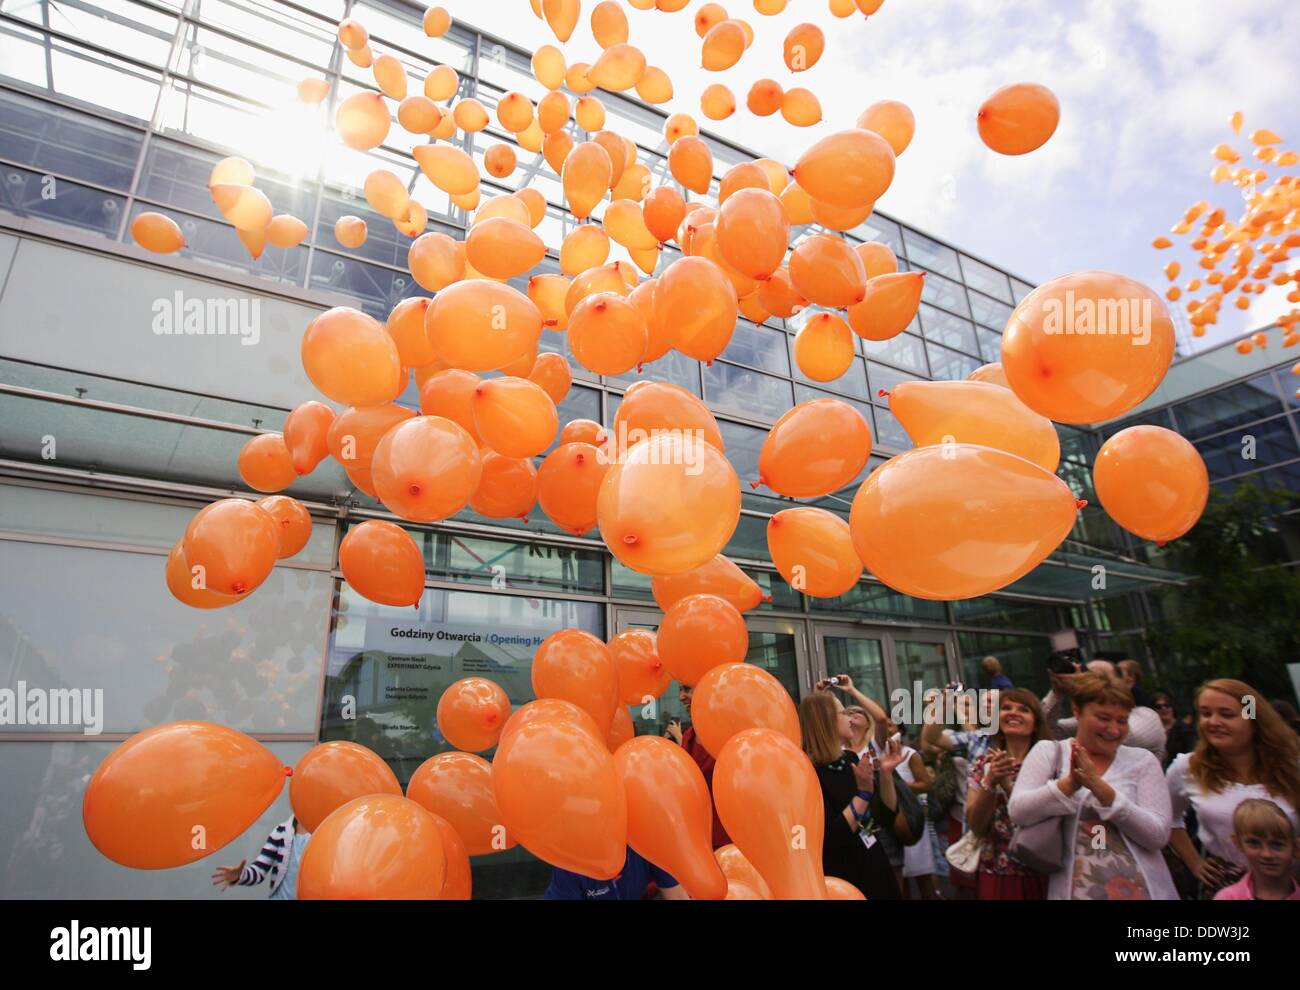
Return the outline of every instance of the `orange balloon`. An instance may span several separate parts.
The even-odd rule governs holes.
[[[712,781],[714,798],[720,821],[748,861],[752,863],[770,887],[772,898],[782,900],[823,900],[827,898],[822,867],[822,848],[825,822],[822,793],[813,765],[798,744],[772,728],[747,729],[732,736],[718,755]]]
[[[271,573],[279,554],[279,533],[277,524],[268,513],[255,503],[237,498],[228,498],[213,503],[198,512],[187,526],[182,542],[183,552],[192,576],[191,586],[225,595],[244,596],[256,589]]]
[[[645,736],[624,742],[613,755],[623,786],[627,808],[627,841],[633,850],[677,878],[692,900],[720,900],[726,897],[727,881],[712,854],[712,804],[708,785],[696,761],[678,745],[660,736]]]
[[[1093,471],[1093,480],[1099,500],[1106,511],[1119,525],[1140,537],[1162,545],[1183,535],[1195,525],[1204,511],[1209,491],[1208,473],[1202,457],[1193,445],[1177,433],[1158,426],[1145,425],[1132,427],[1118,432],[1104,443],[1097,457]]]
[[[694,569],[675,575],[654,577],[652,581],[652,593],[661,610],[666,612],[676,603],[687,596],[701,594],[721,597],[742,612],[755,608],[761,601],[768,600],[757,583],[726,557],[719,554],[710,561]]]
[[[829,495],[852,483],[867,464],[872,446],[870,427],[860,412],[847,402],[829,397],[800,403],[780,417],[765,440],[759,454],[759,481],[779,494],[797,498]]]
[[[667,610],[658,630],[658,647],[661,661],[673,678],[682,683],[693,686],[710,670],[720,664],[742,662],[748,652],[749,640],[744,618],[736,607],[721,597],[708,594],[696,594],[680,599]]]
[[[551,865],[597,879],[614,879],[625,865],[627,842],[627,805],[618,771],[604,741],[613,710],[611,706],[604,736],[596,737],[581,722],[562,719],[528,720],[502,736],[492,767],[493,792],[507,829],[525,848]]]
[[[990,363],[980,367],[967,376],[967,381],[988,382],[1009,389],[1011,388],[1000,363]]]
[[[543,16],[547,23],[559,41],[567,43],[573,32],[580,15],[580,0],[542,0],[541,5]]]
[[[860,487],[851,505],[850,524],[855,548],[862,563],[885,584],[901,593],[933,600],[959,600],[991,593],[1023,577],[1056,549],[1074,525],[1078,506],[1068,486],[1054,475],[1021,457],[991,448],[957,443],[947,443],[911,450],[879,466]]]
[[[397,115],[399,124],[407,131],[414,134],[429,134],[443,121],[444,113],[442,109],[426,96],[420,95],[407,96],[399,105]]]
[[[351,587],[368,600],[381,604],[400,607],[417,605],[424,589],[425,569],[423,554],[409,534],[394,524],[379,520],[369,520],[349,530],[341,542],[339,550],[339,565],[345,579]]]
[[[392,219],[399,220],[407,214],[409,207],[409,196],[405,183],[391,172],[383,169],[376,169],[369,173],[364,181],[363,192],[368,205],[377,212]]]
[[[589,633],[576,629],[566,629],[553,634],[539,645],[533,659],[531,671],[533,691],[537,698],[554,698],[572,703],[588,714],[592,719],[602,740],[608,735],[619,699],[618,680],[611,655],[605,643]]]
[[[252,186],[218,184],[210,187],[210,193],[220,212],[242,234],[257,234],[264,244],[265,231],[273,218],[273,208],[266,195]]]
[[[473,371],[497,370],[537,349],[542,329],[542,313],[529,298],[510,286],[489,280],[476,279],[456,283],[439,292],[427,312],[426,327],[430,341],[439,358],[450,367]]]
[[[492,217],[474,225],[467,236],[465,243],[467,261],[476,270],[492,278],[509,279],[523,274],[537,265],[546,255],[546,246],[539,236],[525,224],[505,217]]]
[[[752,85],[747,95],[747,107],[755,116],[765,117],[773,114],[780,110],[784,97],[784,89],[777,81],[765,78],[757,81]]]
[[[341,246],[353,249],[360,247],[367,240],[367,225],[364,220],[354,216],[344,216],[337,220],[334,227],[334,235]]]
[[[737,880],[727,879],[727,892],[725,900],[766,900],[761,894],[750,885]]]
[[[241,449],[236,462],[240,476],[249,487],[261,492],[275,492],[291,486],[297,477],[292,457],[281,434],[261,434],[248,440]]]
[[[766,882],[735,844],[728,844],[714,850],[714,856],[724,874],[728,878],[729,888],[738,883],[757,896],[750,898],[727,898],[731,899],[752,899],[771,900],[771,892]]]
[[[841,232],[851,230],[863,223],[874,211],[874,203],[859,207],[843,207],[831,205],[818,200],[808,199],[808,211],[813,221],[828,229]]]
[[[877,133],[889,143],[895,155],[901,155],[910,143],[915,132],[915,118],[907,104],[892,100],[881,100],[869,106],[858,118],[857,127]]]
[[[682,353],[699,361],[710,362],[726,348],[734,332],[737,316],[737,294],[726,274],[709,259],[700,257],[684,257],[672,262],[659,278],[656,302],[657,317],[669,328],[673,347]]]
[[[539,385],[525,378],[500,377],[480,382],[473,394],[473,410],[476,428],[484,443],[503,456],[515,458],[526,458],[540,454],[553,442],[558,428],[558,415],[553,401]]]
[[[573,216],[581,220],[589,216],[611,187],[614,169],[611,157],[602,145],[593,140],[577,144],[565,157],[561,175],[566,201]]]
[[[453,515],[466,506],[478,487],[482,469],[480,453],[473,437],[456,423],[442,417],[420,416],[404,422],[390,430],[379,443],[370,468],[379,498],[390,510],[403,518],[421,522],[431,522]]]
[[[293,556],[306,546],[312,531],[312,522],[309,512],[301,502],[287,496],[271,495],[258,501],[257,505],[269,514],[277,525],[280,538],[278,558],[282,560]]]
[[[700,103],[702,113],[711,120],[722,120],[734,115],[736,108],[736,98],[729,88],[721,84],[713,84],[706,88],[701,95]]]
[[[182,541],[177,541],[172,548],[165,564],[165,579],[169,592],[180,602],[191,607],[203,609],[214,609],[226,607],[241,600],[240,596],[221,594],[206,590],[201,579],[202,571],[196,574],[186,560]]]
[[[310,401],[295,407],[285,420],[283,438],[290,451],[295,472],[300,475],[308,474],[329,454],[328,433],[335,419],[335,412],[328,406],[318,401]]]
[[[707,194],[713,174],[713,158],[712,151],[704,140],[695,134],[685,134],[672,143],[668,157],[669,169],[674,179],[690,190],[702,195]]]
[[[608,433],[602,425],[592,420],[582,419],[575,419],[566,424],[562,429],[558,441],[560,445],[577,442],[597,446],[603,445],[608,437]]]
[[[424,808],[397,793],[364,795],[343,805],[314,831],[303,855],[298,876],[298,897],[303,900],[435,900],[441,897],[446,877],[446,859],[437,822]]]
[[[812,303],[830,308],[844,308],[862,302],[866,295],[866,277],[861,258],[844,239],[828,234],[819,234],[802,239],[791,252],[788,268],[794,289]]]
[[[500,737],[499,745],[505,742],[523,726],[532,724],[553,723],[571,724],[580,728],[594,739],[599,737],[599,729],[591,716],[573,703],[556,698],[543,698],[527,703],[515,712],[507,722]]]
[[[700,566],[721,551],[733,534],[740,517],[739,481],[726,457],[697,434],[661,433],[633,446],[623,461],[612,468],[601,487],[596,505],[601,536],[614,555],[632,570],[652,576],[680,573]]]
[[[905,330],[915,317],[921,301],[925,272],[899,272],[879,275],[867,280],[863,301],[848,308],[848,322],[852,330],[865,339],[875,341],[889,340]]]
[[[452,145],[426,144],[414,146],[412,153],[425,176],[439,189],[451,196],[468,196],[480,188],[479,172],[472,158],[460,148]],[[467,101],[457,105],[458,123],[462,104]],[[486,115],[480,105],[479,110]]]
[[[807,301],[794,287],[787,267],[783,266],[775,271],[770,278],[761,283],[759,289],[759,302],[769,313],[779,318],[788,319],[807,306]]]
[[[967,443],[1004,450],[1036,463],[1048,472],[1056,472],[1060,457],[1059,437],[1051,421],[1028,408],[1009,389],[986,382],[960,381],[900,382],[890,394],[890,408],[916,446],[949,443]]]
[[[528,378],[542,388],[556,405],[562,402],[572,387],[572,373],[568,362],[563,355],[552,353],[540,354]]]
[[[733,66],[739,61],[747,46],[745,33],[739,22],[734,20],[725,20],[716,24],[705,34],[702,46],[702,67],[709,71],[723,71]]]
[[[652,630],[630,629],[611,637],[608,647],[618,683],[619,702],[624,705],[643,705],[650,699],[658,699],[671,685],[671,676],[663,665],[658,655],[656,634]]]
[[[698,738],[709,753],[721,753],[727,742],[736,734],[747,729],[762,728],[775,730],[801,746],[801,731],[796,708],[790,696],[778,680],[765,670],[752,664],[740,662],[717,665],[701,677],[692,696],[691,717]]]
[[[391,117],[383,96],[379,92],[363,91],[350,96],[339,105],[336,115],[335,125],[341,139],[351,148],[364,151],[379,146],[387,136],[391,125]]]
[[[282,214],[274,217],[266,231],[267,239],[275,246],[283,248],[290,248],[295,247],[307,237],[309,230],[305,223],[293,216]]]
[[[469,677],[454,682],[441,695],[437,708],[437,728],[452,746],[464,751],[485,751],[495,747],[505,724],[512,713],[511,703],[505,691],[493,681],[479,677]]]
[[[439,900],[470,900],[472,893],[472,874],[469,856],[464,843],[459,834],[445,818],[428,812],[435,821],[442,844],[446,864],[445,879]]]
[[[599,292],[585,297],[571,313],[568,332],[570,349],[578,363],[595,374],[618,375],[627,372],[642,360],[647,347],[647,328],[643,316],[629,300],[614,292]]]
[[[895,273],[898,269],[897,257],[888,245],[878,241],[867,241],[855,245],[854,249],[863,263],[868,280],[872,279],[879,275]]]
[[[767,172],[755,162],[741,162],[729,169],[721,179],[718,196],[719,208],[733,194],[743,189],[756,189],[771,193]]]
[[[294,814],[308,832],[314,833],[331,813],[357,798],[373,794],[401,795],[401,788],[390,766],[372,750],[352,742],[336,741],[318,744],[301,757],[290,781],[290,799]]]
[[[608,46],[591,66],[587,74],[590,81],[600,88],[613,92],[621,92],[638,85],[647,74],[648,69],[645,55],[635,46],[624,43]]]
[[[1064,275],[1040,286],[1021,301],[1007,323],[1002,340],[1001,365],[1012,390],[1030,409],[1060,423],[1091,424],[1121,416],[1145,400],[1161,382],[1172,360],[1175,343],[1174,326],[1164,301],[1146,286],[1126,276],[1097,270]]]
[[[839,878],[827,876],[825,880],[827,898],[831,900],[866,900],[865,896],[857,887]]]
[[[716,420],[711,411],[699,398],[679,386],[664,382],[641,381],[635,384],[626,392],[614,418],[613,431],[623,448],[628,449],[642,440],[648,439],[657,432],[682,431],[696,434],[719,451],[725,450],[725,444]]]
[[[811,598],[833,598],[847,593],[859,582],[863,565],[856,555],[848,523],[841,517],[826,510],[812,507],[798,507],[780,512],[770,518],[767,528],[767,541],[773,563],[791,586]]]
[[[422,763],[412,776],[407,786],[407,798],[450,823],[462,840],[469,856],[486,855],[511,848],[517,844],[517,838],[507,830],[497,807],[492,785],[492,768],[489,762],[477,755],[460,752],[449,752],[434,756]]]
[[[610,250],[610,239],[601,226],[594,224],[584,224],[577,227],[566,236],[561,246],[560,255],[561,270],[565,275],[574,276],[606,264]],[[534,279],[541,278],[559,279],[561,276],[535,276]]]
[[[474,393],[482,382],[480,377],[471,372],[455,369],[448,369],[435,374],[425,381],[420,394],[421,411],[424,415],[443,417],[454,422],[471,435],[477,443],[481,442],[474,420]]]
[[[347,409],[334,420],[327,433],[327,441],[331,455],[348,471],[369,471],[375,450],[383,436],[396,425],[415,416],[414,411],[392,403],[382,405]]]
[[[403,368],[422,367],[432,364],[438,359],[429,342],[425,329],[425,320],[431,299],[420,295],[402,300],[390,313],[385,329],[396,345]]]
[[[685,215],[686,204],[680,193],[671,186],[661,185],[652,190],[645,198],[643,209],[643,216],[647,227],[661,244],[673,239]]]
[[[817,25],[810,23],[802,23],[791,29],[784,40],[783,55],[787,67],[793,72],[804,71],[813,67],[824,53],[825,39],[823,32]]]
[[[793,170],[794,180],[813,198],[840,207],[861,207],[879,200],[891,185],[895,169],[895,155],[887,140],[872,131],[855,128],[830,134],[814,144],[801,156]]]
[[[482,474],[479,486],[470,503],[474,511],[490,518],[521,518],[527,521],[527,516],[536,503],[538,486],[537,471],[529,458],[509,458],[489,450],[482,453]]]
[[[1053,93],[1043,85],[1020,83],[1002,87],[993,93],[981,106],[977,115],[977,124],[981,139],[990,149],[1005,155],[1022,155],[1033,151],[1042,146],[1055,132],[1060,116],[1059,102]]]
[[[304,333],[301,344],[301,358],[304,370],[315,386],[329,398],[343,405],[370,406],[390,401],[398,394],[401,383],[401,363],[396,345],[376,320],[360,311],[345,307],[336,307],[315,318]]]
[[[179,250],[185,246],[184,236],[180,228],[171,218],[156,212],[146,212],[138,215],[131,223],[131,236],[136,243],[147,250],[157,253],[171,253]]]
[[[790,182],[779,196],[791,226],[799,226],[812,223],[816,220],[813,215],[812,200],[806,191],[796,182]]]
[[[794,357],[799,370],[810,379],[821,382],[833,381],[841,377],[852,365],[856,355],[856,349],[851,330],[842,318],[832,313],[823,311],[811,314],[796,334],[794,345]]]
[[[744,188],[728,196],[720,208],[716,228],[718,246],[726,260],[743,274],[754,279],[767,279],[784,261],[789,234],[789,224],[780,200],[766,188]]]
[[[269,749],[241,732],[215,724],[193,721],[162,724],[139,732],[115,747],[95,770],[84,790],[82,813],[86,835],[101,854],[120,865],[138,869],[164,869],[187,865],[221,849],[248,829],[276,799],[282,789],[287,769]]]
[[[546,457],[538,470],[538,504],[555,525],[576,535],[582,535],[597,524],[597,499],[601,486],[610,466],[609,461],[597,447],[584,442],[567,442],[560,445]]]

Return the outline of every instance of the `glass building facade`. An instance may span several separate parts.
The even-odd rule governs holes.
[[[355,305],[382,320],[399,300],[422,292],[405,267],[408,243],[359,193],[368,172],[383,167],[404,178],[435,229],[462,238],[468,217],[423,177],[410,152],[417,139],[397,127],[370,153],[342,149],[328,128],[337,100],[374,87],[370,71],[352,65],[335,41],[338,20],[351,16],[368,26],[373,51],[398,57],[415,87],[439,64],[459,73],[457,99],[475,97],[491,112],[504,92],[543,95],[528,66],[531,53],[459,23],[435,40],[420,29],[421,4],[332,0],[310,5],[264,0],[109,0],[93,3],[0,0],[0,577],[0,655],[10,658],[1,684],[105,689],[103,734],[0,725],[0,772],[11,798],[0,812],[0,892],[8,896],[201,896],[209,862],[154,877],[116,868],[87,845],[78,810],[83,782],[114,742],[152,724],[191,717],[224,723],[260,738],[289,764],[319,740],[356,739],[384,755],[404,783],[425,758],[448,749],[432,715],[443,686],[473,672],[494,678],[518,706],[531,698],[530,662],[537,643],[559,628],[580,627],[600,636],[659,622],[647,579],[615,562],[597,539],[564,534],[537,511],[527,522],[483,519],[468,510],[435,527],[403,523],[425,552],[427,589],[418,611],[384,608],[355,595],[338,571],[337,546],[347,529],[370,517],[397,520],[328,461],[287,491],[309,506],[315,526],[311,543],[243,604],[214,614],[176,604],[162,588],[165,555],[199,506],[245,489],[235,468],[238,451],[251,436],[280,429],[290,408],[316,395],[298,365],[298,339],[313,316],[334,305]],[[979,658],[994,653],[1017,683],[1043,689],[1052,634],[1073,628],[1087,646],[1131,640],[1143,617],[1141,588],[1180,580],[1110,523],[1094,501],[1053,559],[1000,595],[955,604],[909,599],[868,578],[839,600],[809,600],[784,583],[767,557],[766,519],[793,501],[749,490],[765,431],[795,403],[830,394],[856,405],[872,427],[876,446],[866,473],[910,444],[879,392],[907,379],[958,379],[998,357],[1001,327],[1031,284],[879,212],[846,237],[889,243],[904,267],[927,272],[924,300],[912,327],[888,343],[863,342],[850,372],[828,385],[804,379],[791,357],[799,320],[739,321],[730,347],[708,367],[673,352],[644,372],[699,394],[716,415],[744,491],[742,518],[727,551],[772,597],[749,615],[750,661],[768,668],[797,699],[820,677],[844,671],[881,700],[898,686],[982,683]],[[1244,382],[1157,409],[1199,445],[1219,484],[1232,484],[1225,431],[1256,427],[1267,469],[1297,487],[1295,404],[1270,368]],[[311,233],[298,248],[270,248],[255,262],[213,204],[206,185],[213,164],[232,153],[249,159],[275,209],[304,219]],[[257,347],[231,337],[159,337],[149,330],[154,306],[180,292],[184,299],[252,301],[260,328]],[[602,91],[611,129],[633,140],[656,182],[669,182],[661,110]],[[553,250],[573,226],[557,179],[538,155],[517,148],[520,168],[504,182],[484,178],[484,196],[533,185],[550,204],[538,232]],[[476,892],[486,897],[539,893],[547,869],[520,849],[475,861]],[[609,423],[634,375],[602,378],[578,368],[559,415]],[[166,213],[183,228],[187,245],[177,256],[147,256],[130,244],[130,220],[144,210]],[[1090,462],[1107,431],[1061,427],[1063,478],[1090,499]],[[368,220],[370,239],[352,252],[333,239],[334,220],[349,213]],[[653,709],[632,711],[639,732],[657,732],[681,710],[672,690]],[[719,176],[759,154],[707,135]],[[331,96],[320,109],[295,104],[296,82],[310,75],[328,79]],[[493,127],[456,138],[474,157],[514,136]],[[251,854],[269,826],[288,814],[285,797],[238,843]],[[855,485],[813,503],[846,516]],[[542,348],[564,353],[565,336],[546,332]],[[1099,562],[1108,570],[1105,589],[1092,583]],[[559,271],[554,249],[540,270]],[[418,407],[414,383],[400,401]]]

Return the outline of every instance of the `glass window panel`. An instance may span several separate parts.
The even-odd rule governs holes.
[[[959,257],[963,279],[968,286],[1004,302],[1010,304],[1013,300],[1009,278],[1005,273],[964,254]]]
[[[76,184],[69,180],[55,180],[51,187],[43,175],[13,166],[0,164],[0,208],[22,216],[28,216],[97,232],[111,238],[116,238],[126,198]],[[44,193],[52,187],[56,193],[52,198]]]
[[[929,373],[923,341],[911,332],[904,332],[887,341],[863,341],[863,348],[869,360],[869,378],[873,378],[869,384],[873,391],[877,388],[872,375],[872,365],[878,361],[887,363],[911,372],[913,376],[928,377]]]
[[[876,440],[881,447],[900,452],[911,449],[914,445],[907,433],[892,413],[887,409],[878,406],[875,411],[876,427]]]
[[[930,270],[955,279],[961,279],[961,271],[956,251],[912,229],[903,227],[903,236],[907,257],[912,261]]]
[[[186,77],[210,86],[231,91],[261,104],[280,105],[296,99],[298,82],[311,72],[299,63],[194,23],[188,23],[175,71],[177,75]]]
[[[878,583],[864,581],[855,586],[850,592],[836,598],[810,599],[810,607],[815,612],[848,613],[871,619],[936,623],[945,623],[947,619],[944,603],[909,597]]]
[[[933,380],[962,380],[981,365],[981,360],[928,342],[926,346]]]
[[[896,638],[894,642],[895,660],[901,687],[923,697],[925,692],[943,687],[949,681],[948,648],[946,642],[929,642]],[[915,690],[915,684],[920,684],[920,693]]]
[[[13,689],[23,680],[29,689],[102,691],[102,732],[134,732],[151,725],[185,719],[212,721],[247,732],[313,732],[322,660],[319,635],[329,602],[331,579],[326,572],[276,567],[254,595],[216,614],[183,606],[164,591],[162,555],[5,541],[6,568],[0,568],[0,592],[5,621],[0,624],[0,648],[7,660],[3,687]],[[8,726],[8,730],[27,732],[77,731],[78,725]],[[77,604],[78,622],[67,622],[68,602]]]
[[[1203,457],[1212,478],[1221,478],[1300,458],[1300,451],[1288,417],[1282,416],[1265,422],[1257,423],[1207,439],[1198,441],[1194,444]]]
[[[716,361],[711,365],[703,368],[704,396],[711,408],[731,411],[754,418],[774,421],[793,406],[791,382],[762,374],[751,370]]]
[[[1033,290],[1034,286],[1013,277],[1010,279],[1012,290],[1014,303],[1017,304]]]
[[[732,339],[720,357],[727,360],[779,375],[790,375],[790,363],[786,348],[784,332],[772,328],[756,326],[747,320],[738,320]]]
[[[39,27],[49,27],[61,34],[161,68],[165,64],[176,28],[176,16],[155,11],[141,5],[120,0],[96,0],[95,4],[31,2],[4,4],[5,13]]]
[[[1047,604],[987,596],[981,598],[953,601],[954,620],[957,624],[997,628],[1030,630],[1036,632],[1051,632],[1057,628],[1056,608]]]
[[[324,289],[354,297],[359,303],[359,308],[381,321],[385,320],[394,305],[401,300],[410,281],[409,276],[395,270],[366,263],[317,249],[313,259],[311,277],[311,287]]]
[[[792,626],[790,631],[750,630],[748,634],[749,643],[745,661],[763,669],[779,681],[793,699],[798,700],[799,696],[796,637]]]
[[[984,656],[992,655],[998,658],[1003,669],[1017,687],[1027,688],[1042,696],[1049,688],[1046,661],[1052,650],[1049,638],[985,632],[958,632],[959,652],[962,658],[963,681],[970,685],[983,684],[985,676],[980,665]]]
[[[854,637],[824,636],[822,642],[828,676],[847,674],[852,680],[855,688],[868,697],[883,702],[888,696],[885,680],[882,643],[877,639]]]
[[[1192,399],[1172,407],[1181,433],[1189,439],[1199,438],[1277,414],[1283,409],[1270,374],[1260,376]]]
[[[84,180],[125,192],[129,191],[144,132],[11,91],[0,90],[0,156],[28,166],[35,170]]]
[[[916,381],[914,376],[871,362],[869,366],[869,373],[871,388],[871,402],[879,406],[887,407],[889,401],[888,396],[881,396],[880,391],[892,392],[900,382]]]
[[[735,532],[723,552],[727,557],[755,560],[768,560],[770,555],[767,546],[766,535],[767,519],[763,518],[742,514]]]
[[[973,317],[977,322],[1001,332],[1014,311],[1011,306],[974,291],[969,291],[968,296]]]
[[[238,36],[262,40],[287,56],[305,61],[322,68],[328,66],[336,41],[335,27],[309,14],[280,3],[261,0],[205,0],[194,11],[203,23],[221,27]],[[338,20],[345,16],[344,0],[313,0],[311,12]]]
[[[821,398],[833,398],[855,407],[864,417],[870,427],[872,421],[871,407],[867,402],[840,395],[836,395],[821,389],[795,383],[795,397],[798,404]]]
[[[971,314],[964,287],[959,283],[936,275],[931,271],[925,277],[922,293],[923,301],[943,308],[960,316],[969,318]]]
[[[897,256],[902,256],[904,252],[901,228],[896,222],[878,213],[873,213],[869,218],[851,231],[853,235],[865,241],[880,241],[888,245]]]
[[[981,355],[986,363],[1001,362],[1001,334],[982,327],[977,327],[976,332],[980,347]]]
[[[947,312],[922,303],[920,307],[920,321],[925,338],[974,355],[979,353],[974,325],[969,321],[961,319]]]
[[[701,395],[700,373],[701,369],[700,363],[673,349],[656,361],[643,366],[640,376],[634,371],[622,375],[606,377],[606,382],[612,386],[625,389],[637,381],[645,379],[668,382],[679,386],[697,396]]]

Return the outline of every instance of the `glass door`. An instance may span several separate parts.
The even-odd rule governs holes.
[[[932,687],[940,688],[958,675],[949,633],[940,631],[876,628],[835,623],[820,623],[813,626],[814,651],[813,680],[841,674],[848,674],[859,691],[878,702],[887,710],[892,710],[895,690],[906,689],[909,699],[920,683],[920,694]]]
[[[888,698],[886,665],[887,647],[886,637],[880,633],[833,624],[814,625],[814,637],[817,643],[817,660],[813,681],[844,674],[848,675],[856,688],[868,697],[878,701],[887,708]]]

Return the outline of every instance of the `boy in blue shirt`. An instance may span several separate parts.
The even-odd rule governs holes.
[[[654,882],[664,899],[690,899],[675,878],[638,855],[629,846],[624,866],[618,877],[612,880],[598,880],[554,867],[551,882],[542,899],[555,900],[640,900],[644,898],[648,883]]]

